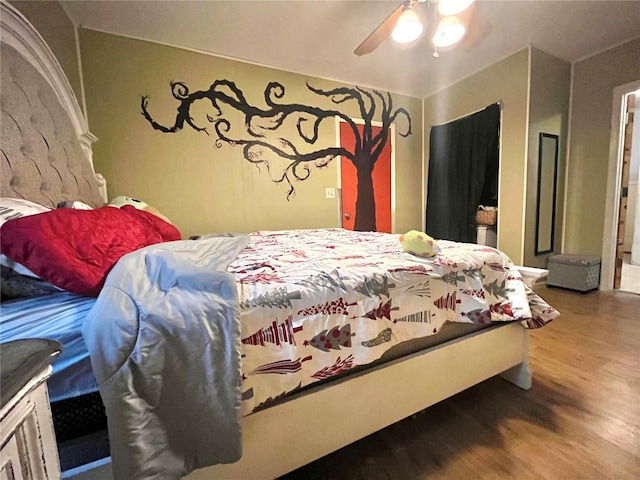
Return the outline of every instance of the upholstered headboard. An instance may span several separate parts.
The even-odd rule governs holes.
[[[79,200],[94,207],[102,206],[105,202],[106,192],[104,178],[94,173],[92,161],[91,144],[97,139],[88,132],[87,124],[69,83],[54,55],[34,27],[13,7],[3,2],[0,6],[1,40],[0,55],[1,68],[0,123],[0,197],[24,198],[49,207],[55,207],[62,201]]]

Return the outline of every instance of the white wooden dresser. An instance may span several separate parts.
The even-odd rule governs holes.
[[[42,339],[27,339],[0,344],[0,395],[1,399],[0,418],[0,480],[43,479],[59,479],[61,475],[57,449],[50,409],[46,381],[52,371],[50,363],[62,350],[61,345],[55,341]]]

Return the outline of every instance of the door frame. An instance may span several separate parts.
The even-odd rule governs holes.
[[[613,92],[611,129],[607,183],[601,266],[600,283],[599,289],[603,291],[613,291],[619,213],[620,203],[622,167],[622,156],[624,152],[623,138],[624,126],[624,113],[626,109],[626,96],[640,89],[640,79],[614,88]]]
[[[395,234],[396,228],[396,183],[395,160],[395,134],[396,128],[394,122],[389,127],[390,131],[391,151],[390,159],[391,165],[391,232]],[[342,157],[337,155],[337,190],[338,226],[342,229],[342,184],[341,167]],[[335,121],[336,137],[336,145],[340,147],[341,145],[340,127],[341,123],[347,123],[342,119],[337,116]],[[351,120],[358,125],[365,125],[364,119],[356,119],[352,118]],[[383,127],[382,122],[372,120],[371,124],[375,127]]]

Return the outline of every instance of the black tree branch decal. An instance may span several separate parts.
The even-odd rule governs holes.
[[[351,118],[337,109],[327,109],[301,104],[284,102],[285,90],[284,86],[276,82],[269,83],[264,92],[265,109],[249,104],[243,92],[231,80],[215,80],[208,90],[190,93],[188,88],[183,82],[171,82],[171,93],[179,103],[174,125],[169,127],[160,124],[151,117],[148,110],[148,95],[141,98],[141,113],[154,129],[167,133],[175,133],[183,129],[185,124],[199,132],[210,134],[208,127],[197,125],[192,116],[191,107],[199,100],[208,99],[213,109],[213,115],[206,114],[207,121],[212,124],[216,137],[216,146],[221,147],[223,143],[242,146],[243,158],[258,167],[263,166],[270,172],[269,153],[288,162],[281,173],[271,179],[276,183],[283,183],[288,186],[287,199],[295,193],[294,181],[303,181],[308,178],[311,172],[310,166],[324,168],[337,156],[349,159],[357,169],[358,191],[356,206],[355,229],[361,231],[376,230],[373,181],[371,174],[388,138],[391,124],[402,117],[407,121],[404,129],[398,132],[403,138],[411,135],[411,119],[409,113],[403,108],[394,109],[392,95],[374,90],[368,91],[359,87],[327,90],[318,89],[306,84],[308,89],[319,96],[330,99],[333,104],[338,105],[348,102],[356,102],[363,121],[362,132]],[[337,117],[347,123],[354,134],[355,142],[354,152],[341,147],[329,147],[308,151],[302,149],[303,144],[307,149],[317,142],[322,122]],[[299,146],[293,140],[280,137],[276,133],[288,121],[295,122]],[[378,112],[382,125],[378,133],[374,134],[373,126],[374,118]],[[243,129],[239,129],[230,118],[239,115],[244,119]]]

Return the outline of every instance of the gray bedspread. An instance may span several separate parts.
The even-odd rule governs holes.
[[[240,404],[240,325],[236,285],[232,276],[225,272],[226,267],[248,243],[247,236],[209,238],[193,241],[178,241],[151,246],[124,256],[109,274],[104,287],[82,329],[106,409],[114,474],[117,480],[168,479],[180,478],[196,468],[237,461],[241,455]]]

